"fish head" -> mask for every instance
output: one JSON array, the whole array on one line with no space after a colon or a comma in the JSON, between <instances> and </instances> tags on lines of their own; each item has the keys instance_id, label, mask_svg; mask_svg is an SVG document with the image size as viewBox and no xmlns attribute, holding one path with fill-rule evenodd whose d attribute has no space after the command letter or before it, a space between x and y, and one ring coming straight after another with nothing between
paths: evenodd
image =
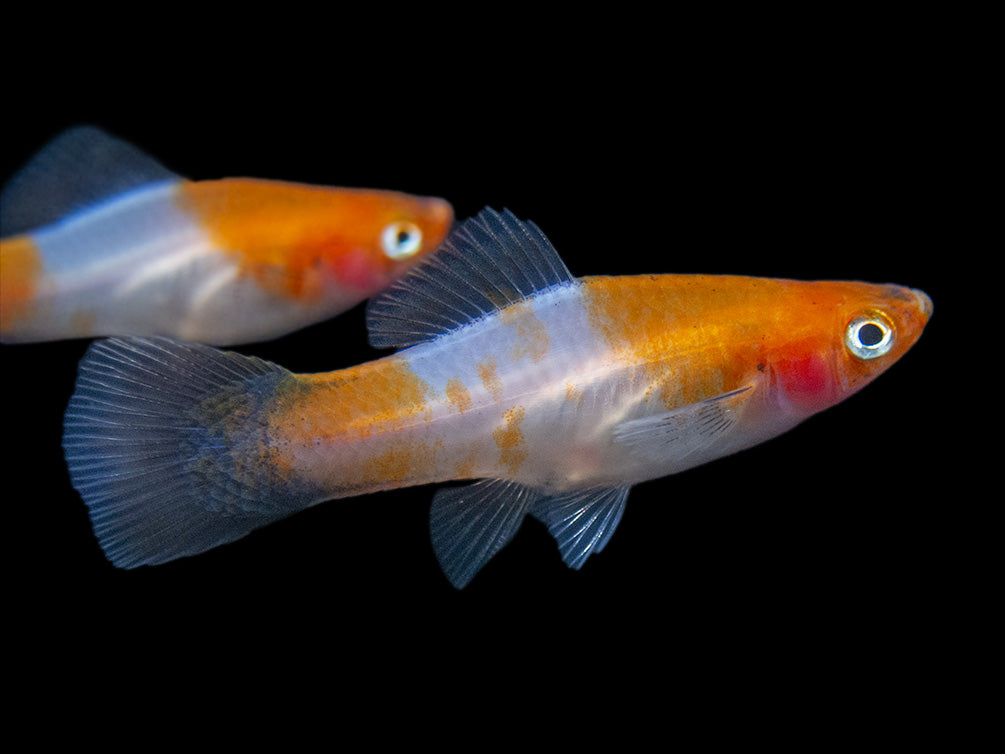
<instances>
[{"instance_id":1,"label":"fish head","mask_svg":"<svg viewBox=\"0 0 1005 754\"><path fill-rule=\"evenodd\" d=\"M453 223L454 213L450 203L442 198L414 196L392 192L364 191L339 206L339 214L345 213L335 224L338 228L337 236L330 240L322 260L333 284L343 288L348 286L367 296L377 293L399 277L415 263L437 248L447 235Z\"/></svg>"},{"instance_id":2,"label":"fish head","mask_svg":"<svg viewBox=\"0 0 1005 754\"><path fill-rule=\"evenodd\" d=\"M923 291L893 284L882 285L858 282L822 282L808 284L800 292L801 301L793 305L791 330L800 334L778 349L772 361L772 373L778 403L795 413L808 415L840 402L860 390L898 361L918 340L933 311L932 300Z\"/></svg>"}]
</instances>

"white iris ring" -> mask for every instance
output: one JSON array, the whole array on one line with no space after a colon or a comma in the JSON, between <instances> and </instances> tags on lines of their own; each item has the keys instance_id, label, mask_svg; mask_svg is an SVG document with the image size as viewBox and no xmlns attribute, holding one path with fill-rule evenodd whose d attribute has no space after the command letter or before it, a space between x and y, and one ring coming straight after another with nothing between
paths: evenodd
<instances>
[{"instance_id":1,"label":"white iris ring","mask_svg":"<svg viewBox=\"0 0 1005 754\"><path fill-rule=\"evenodd\" d=\"M419 251L422 243L422 233L419 227L413 223L405 221L391 223L383 229L381 237L382 249L387 257L394 260L402 260L410 257Z\"/></svg>"},{"instance_id":2,"label":"white iris ring","mask_svg":"<svg viewBox=\"0 0 1005 754\"><path fill-rule=\"evenodd\" d=\"M893 324L882 314L875 312L867 315L857 317L850 322L846 329L845 338L845 343L850 352L859 359L867 360L880 357L889 352L893 345L895 333Z\"/></svg>"}]
</instances>

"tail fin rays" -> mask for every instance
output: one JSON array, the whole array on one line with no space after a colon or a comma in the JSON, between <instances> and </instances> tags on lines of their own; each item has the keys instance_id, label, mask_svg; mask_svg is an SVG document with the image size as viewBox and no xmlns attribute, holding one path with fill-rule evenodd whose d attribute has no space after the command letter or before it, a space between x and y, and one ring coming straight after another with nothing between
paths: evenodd
<instances>
[{"instance_id":1,"label":"tail fin rays","mask_svg":"<svg viewBox=\"0 0 1005 754\"><path fill-rule=\"evenodd\" d=\"M87 504L96 536L108 559L121 568L160 563L194 554L237 539L314 501L306 491L281 478L262 460L263 424L258 420L280 382L291 374L269 362L199 345L178 343L164 338L115 338L94 343L81 362L76 388L65 415L63 445L73 484Z\"/></svg>"}]
</instances>

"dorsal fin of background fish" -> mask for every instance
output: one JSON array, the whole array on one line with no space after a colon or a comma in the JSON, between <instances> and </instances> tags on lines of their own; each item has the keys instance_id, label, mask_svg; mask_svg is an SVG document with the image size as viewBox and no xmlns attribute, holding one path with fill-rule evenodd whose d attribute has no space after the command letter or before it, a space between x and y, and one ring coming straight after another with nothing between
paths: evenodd
<instances>
[{"instance_id":1,"label":"dorsal fin of background fish","mask_svg":"<svg viewBox=\"0 0 1005 754\"><path fill-rule=\"evenodd\" d=\"M22 233L53 223L66 216L142 186L182 178L136 147L93 126L83 125L66 130L44 146L13 176L0 193L0 236L4 237Z\"/></svg>"},{"instance_id":2,"label":"dorsal fin of background fish","mask_svg":"<svg viewBox=\"0 0 1005 754\"><path fill-rule=\"evenodd\" d=\"M501 214L487 208L475 216L457 225L441 245L436 254L427 258L367 304L367 326L371 345L378 348L405 347L437 337L552 286L573 282L574 278L548 239L534 223L521 221L506 209Z\"/></svg>"},{"instance_id":3,"label":"dorsal fin of background fish","mask_svg":"<svg viewBox=\"0 0 1005 754\"><path fill-rule=\"evenodd\" d=\"M0 201L0 341L25 342L114 335L160 335L221 345L270 339L337 315L383 289L442 242L453 223L453 209L447 200L380 189L339 188L252 178L189 180L174 173L132 145L89 125L68 129L45 146L4 186Z\"/></svg>"}]
</instances>

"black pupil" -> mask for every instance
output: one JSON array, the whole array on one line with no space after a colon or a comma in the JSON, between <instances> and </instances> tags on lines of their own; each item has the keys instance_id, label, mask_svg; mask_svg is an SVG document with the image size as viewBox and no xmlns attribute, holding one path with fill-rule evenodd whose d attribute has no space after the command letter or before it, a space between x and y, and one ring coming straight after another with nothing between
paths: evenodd
<instances>
[{"instance_id":1,"label":"black pupil","mask_svg":"<svg viewBox=\"0 0 1005 754\"><path fill-rule=\"evenodd\" d=\"M860 328L858 334L859 340L864 346L869 347L875 346L883 340L883 330L877 325L873 323L867 323Z\"/></svg>"},{"instance_id":2,"label":"black pupil","mask_svg":"<svg viewBox=\"0 0 1005 754\"><path fill-rule=\"evenodd\" d=\"M397 234L397 244L402 245L409 240L410 236L409 232L405 230L399 230Z\"/></svg>"}]
</instances>

